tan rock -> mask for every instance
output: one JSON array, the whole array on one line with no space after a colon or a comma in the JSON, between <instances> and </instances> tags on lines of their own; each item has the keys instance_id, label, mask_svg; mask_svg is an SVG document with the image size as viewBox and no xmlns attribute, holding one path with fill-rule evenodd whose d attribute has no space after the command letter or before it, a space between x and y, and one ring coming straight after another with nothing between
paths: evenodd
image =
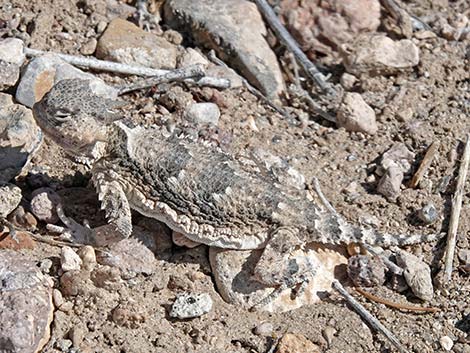
<instances>
[{"instance_id":1,"label":"tan rock","mask_svg":"<svg viewBox=\"0 0 470 353\"><path fill-rule=\"evenodd\" d=\"M286 333L279 342L277 348L276 353L320 353L321 351L319 346L313 343L304 336L299 334Z\"/></svg>"},{"instance_id":2,"label":"tan rock","mask_svg":"<svg viewBox=\"0 0 470 353\"><path fill-rule=\"evenodd\" d=\"M376 116L374 110L365 102L360 94L347 92L344 96L337 113L337 123L339 127L344 127L347 131L356 132L361 132L369 134L375 134L378 129L376 121Z\"/></svg>"},{"instance_id":3,"label":"tan rock","mask_svg":"<svg viewBox=\"0 0 470 353\"><path fill-rule=\"evenodd\" d=\"M346 43L340 47L346 69L351 74L373 73L390 74L416 66L419 62L419 48L410 40L406 39L395 41L385 35L369 34L360 35L353 43Z\"/></svg>"},{"instance_id":4,"label":"tan rock","mask_svg":"<svg viewBox=\"0 0 470 353\"><path fill-rule=\"evenodd\" d=\"M108 26L105 31L99 39L96 50L96 56L102 59L120 62L127 64L141 65L158 69L172 69L176 67L177 51L177 47L164 39L141 29L130 22L120 19L114 19Z\"/></svg>"}]
</instances>

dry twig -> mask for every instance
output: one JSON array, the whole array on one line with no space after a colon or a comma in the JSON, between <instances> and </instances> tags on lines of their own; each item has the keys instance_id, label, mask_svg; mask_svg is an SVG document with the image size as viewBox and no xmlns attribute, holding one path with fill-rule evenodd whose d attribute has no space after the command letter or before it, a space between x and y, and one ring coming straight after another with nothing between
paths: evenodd
<instances>
[{"instance_id":1,"label":"dry twig","mask_svg":"<svg viewBox=\"0 0 470 353\"><path fill-rule=\"evenodd\" d=\"M35 57L47 54L53 54L68 63L73 65L90 69L106 71L123 74L143 76L159 76L167 74L170 70L162 70L139 66L130 65L80 56L69 55L60 53L49 52L28 48L24 48L25 55L29 57ZM199 80L188 79L185 81L200 86L211 86L211 87L224 89L230 87L230 81L224 78L204 77Z\"/></svg>"},{"instance_id":2,"label":"dry twig","mask_svg":"<svg viewBox=\"0 0 470 353\"><path fill-rule=\"evenodd\" d=\"M424 156L418 169L414 175L413 176L409 184L410 189L411 188L415 188L419 183L427 170L430 166L438 150L439 146L439 142L435 141L429 146L429 147Z\"/></svg>"},{"instance_id":3,"label":"dry twig","mask_svg":"<svg viewBox=\"0 0 470 353\"><path fill-rule=\"evenodd\" d=\"M398 339L393 335L393 333L380 323L381 322L371 314L358 302L349 294L339 281L333 280L332 286L351 306L370 326L378 332L380 332L402 353L407 353L407 351L402 345Z\"/></svg>"},{"instance_id":4,"label":"dry twig","mask_svg":"<svg viewBox=\"0 0 470 353\"><path fill-rule=\"evenodd\" d=\"M370 300L396 309L412 311L419 312L427 312L434 313L440 311L440 309L435 307L419 307L406 304L398 303L393 302L380 297L374 295L360 288L356 287L355 290L359 293L365 297Z\"/></svg>"},{"instance_id":5,"label":"dry twig","mask_svg":"<svg viewBox=\"0 0 470 353\"><path fill-rule=\"evenodd\" d=\"M457 233L461 209L464 190L470 159L470 134L467 134L465 146L460 166L455 194L452 200L452 207L446 249L445 258L444 277L446 281L450 281L453 267L453 261L455 250L457 237Z\"/></svg>"},{"instance_id":6,"label":"dry twig","mask_svg":"<svg viewBox=\"0 0 470 353\"><path fill-rule=\"evenodd\" d=\"M324 76L308 58L300 48L299 45L283 25L278 18L266 0L254 0L260 12L277 37L295 56L306 73L321 90L330 94L335 94L334 90L326 80Z\"/></svg>"},{"instance_id":7,"label":"dry twig","mask_svg":"<svg viewBox=\"0 0 470 353\"><path fill-rule=\"evenodd\" d=\"M187 67L166 72L165 74L154 77L145 78L138 82L135 82L127 85L123 85L119 90L119 95L125 94L130 92L155 86L159 84L177 81L182 81L189 78L196 78L204 76L204 71L201 65L193 65L188 67Z\"/></svg>"},{"instance_id":8,"label":"dry twig","mask_svg":"<svg viewBox=\"0 0 470 353\"><path fill-rule=\"evenodd\" d=\"M286 118L289 118L289 114L281 107L276 104L270 100L265 96L256 88L249 83L244 77L240 76L243 84L251 94L252 94L272 108L274 110ZM215 64L221 66L225 68L229 68L227 64L216 56L215 51L211 50L208 55L209 59Z\"/></svg>"}]
</instances>

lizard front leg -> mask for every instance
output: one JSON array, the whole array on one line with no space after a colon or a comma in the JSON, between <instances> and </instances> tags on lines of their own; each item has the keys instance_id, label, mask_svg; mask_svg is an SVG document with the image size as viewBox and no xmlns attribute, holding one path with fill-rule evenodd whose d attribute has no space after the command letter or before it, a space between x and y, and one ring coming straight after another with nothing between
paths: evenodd
<instances>
[{"instance_id":1,"label":"lizard front leg","mask_svg":"<svg viewBox=\"0 0 470 353\"><path fill-rule=\"evenodd\" d=\"M105 210L105 215L108 223L93 229L81 225L65 215L60 204L57 208L57 212L60 219L67 227L72 237L74 242L99 246L103 246L108 245L129 237L132 233L131 212L127 198L120 184L116 181L107 181L102 177L95 182L98 192L98 196L101 202L101 209Z\"/></svg>"}]
</instances>

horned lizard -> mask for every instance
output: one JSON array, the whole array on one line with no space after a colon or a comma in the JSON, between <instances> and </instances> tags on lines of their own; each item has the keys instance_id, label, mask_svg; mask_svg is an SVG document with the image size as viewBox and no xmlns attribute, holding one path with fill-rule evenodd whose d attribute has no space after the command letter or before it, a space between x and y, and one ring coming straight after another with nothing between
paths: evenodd
<instances>
[{"instance_id":1,"label":"horned lizard","mask_svg":"<svg viewBox=\"0 0 470 353\"><path fill-rule=\"evenodd\" d=\"M165 135L156 127L129 127L118 120L120 116L112 110L120 103L95 95L89 88L88 81L74 79L60 81L42 100L34 105L33 112L38 124L47 135L71 154L87 156L97 142L105 143L105 148L101 157L92 166L92 179L109 223L95 229L77 228L77 241L101 245L131 236L132 229L131 209L165 223L172 229L194 241L217 247L235 249L253 249L264 248L263 253L254 271L258 279L269 285L277 286L302 280L309 271L315 271L315 265L302 260L297 261L288 257L292 250L312 241L329 244L361 243L385 246L396 245L400 246L435 240L440 235L390 235L381 233L373 229L364 229L350 225L339 216L327 210L279 185L270 177L247 170L233 157L223 152L188 139Z\"/></svg>"}]
</instances>

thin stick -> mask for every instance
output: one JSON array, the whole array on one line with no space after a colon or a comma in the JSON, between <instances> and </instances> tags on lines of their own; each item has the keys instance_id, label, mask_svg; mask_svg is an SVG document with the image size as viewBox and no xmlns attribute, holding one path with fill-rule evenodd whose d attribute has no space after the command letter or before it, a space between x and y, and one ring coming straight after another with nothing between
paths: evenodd
<instances>
[{"instance_id":1,"label":"thin stick","mask_svg":"<svg viewBox=\"0 0 470 353\"><path fill-rule=\"evenodd\" d=\"M130 92L155 86L159 84L166 83L174 81L182 81L189 78L195 78L204 76L204 71L201 65L193 65L191 66L166 72L165 74L154 77L150 77L137 82L122 86L117 93L120 95L125 94Z\"/></svg>"},{"instance_id":2,"label":"thin stick","mask_svg":"<svg viewBox=\"0 0 470 353\"><path fill-rule=\"evenodd\" d=\"M314 177L312 179L314 190L320 199L322 203L327 209L327 210L333 214L338 215L338 213L325 196L322 191L321 188L318 178Z\"/></svg>"},{"instance_id":3,"label":"thin stick","mask_svg":"<svg viewBox=\"0 0 470 353\"><path fill-rule=\"evenodd\" d=\"M368 244L361 244L361 246L365 248L367 251L376 256L379 256L387 267L391 272L397 275L402 275L404 271L403 269L394 263L390 260L383 253L376 251L373 247Z\"/></svg>"},{"instance_id":4,"label":"thin stick","mask_svg":"<svg viewBox=\"0 0 470 353\"><path fill-rule=\"evenodd\" d=\"M401 353L407 353L408 351L404 348L400 342L393 334L393 333L380 323L381 322L377 319L370 313L346 291L339 281L333 279L332 286L338 293L342 295L345 299L351 306L371 327L377 331L382 333Z\"/></svg>"},{"instance_id":5,"label":"thin stick","mask_svg":"<svg viewBox=\"0 0 470 353\"><path fill-rule=\"evenodd\" d=\"M470 134L467 134L466 142L459 171L456 189L452 202L452 208L446 247L445 260L444 277L447 282L450 281L453 268L453 261L455 250L457 237L457 233L459 221L465 184L470 158Z\"/></svg>"},{"instance_id":6,"label":"thin stick","mask_svg":"<svg viewBox=\"0 0 470 353\"><path fill-rule=\"evenodd\" d=\"M406 304L396 303L374 295L366 291L361 288L356 287L355 290L365 297L370 300L396 309L412 311L419 312L427 312L434 313L440 311L440 309L435 307L419 307Z\"/></svg>"},{"instance_id":7,"label":"thin stick","mask_svg":"<svg viewBox=\"0 0 470 353\"><path fill-rule=\"evenodd\" d=\"M257 5L259 10L268 24L279 39L295 56L306 73L322 91L333 94L335 93L332 87L326 81L325 77L309 59L301 49L296 41L282 24L266 0L254 0Z\"/></svg>"},{"instance_id":8,"label":"thin stick","mask_svg":"<svg viewBox=\"0 0 470 353\"><path fill-rule=\"evenodd\" d=\"M336 117L332 116L332 115L324 111L310 96L307 91L306 91L300 86L292 86L288 88L290 92L291 93L295 95L299 98L305 101L310 108L311 109L317 114L324 118L326 120L331 122L336 123Z\"/></svg>"},{"instance_id":9,"label":"thin stick","mask_svg":"<svg viewBox=\"0 0 470 353\"><path fill-rule=\"evenodd\" d=\"M259 99L268 105L274 110L286 118L289 118L289 114L281 107L276 104L263 95L260 91L249 83L244 77L240 76L243 84L251 94L255 95ZM215 51L211 50L208 55L209 59L214 63L225 68L229 68L227 64L216 56Z\"/></svg>"},{"instance_id":10,"label":"thin stick","mask_svg":"<svg viewBox=\"0 0 470 353\"><path fill-rule=\"evenodd\" d=\"M409 184L410 189L411 188L415 188L419 183L427 170L430 166L437 152L439 147L439 143L438 141L434 141L429 147L424 156L418 169L414 175L413 176Z\"/></svg>"},{"instance_id":11,"label":"thin stick","mask_svg":"<svg viewBox=\"0 0 470 353\"><path fill-rule=\"evenodd\" d=\"M29 57L35 57L47 54L54 54L66 62L76 66L92 69L130 75L147 76L158 76L163 75L169 72L169 70L152 69L147 67L130 65L108 61L85 57L52 52L43 51L29 48L24 48L25 55ZM230 87L230 82L228 79L211 77L210 80L202 81L201 82L189 79L186 81L198 85L208 84L212 87L224 89Z\"/></svg>"}]
</instances>

